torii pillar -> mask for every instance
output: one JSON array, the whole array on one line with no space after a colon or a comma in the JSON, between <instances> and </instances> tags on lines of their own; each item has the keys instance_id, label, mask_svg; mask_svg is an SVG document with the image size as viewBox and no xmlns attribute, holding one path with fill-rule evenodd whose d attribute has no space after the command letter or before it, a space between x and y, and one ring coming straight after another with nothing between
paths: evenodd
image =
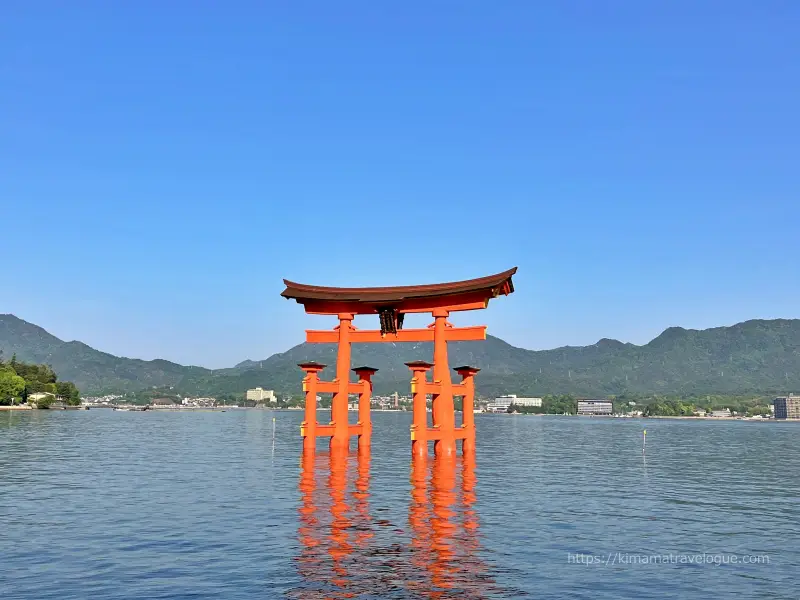
<instances>
[{"instance_id":1,"label":"torii pillar","mask_svg":"<svg viewBox=\"0 0 800 600\"><path fill-rule=\"evenodd\" d=\"M413 373L411 384L413 419L411 427L412 457L427 457L428 453L427 445L428 437L427 410L427 400L428 384L426 374L433 364L423 361L413 361L406 364Z\"/></svg>"},{"instance_id":2,"label":"torii pillar","mask_svg":"<svg viewBox=\"0 0 800 600\"><path fill-rule=\"evenodd\" d=\"M359 455L367 455L370 453L372 429L370 408L372 387L371 378L379 369L363 366L352 369L358 377L361 390L359 394L358 415L358 425L361 428L358 434L358 451Z\"/></svg>"},{"instance_id":3,"label":"torii pillar","mask_svg":"<svg viewBox=\"0 0 800 600\"><path fill-rule=\"evenodd\" d=\"M330 450L349 450L348 406L351 348L350 337L354 315L350 313L339 313L338 340L338 347L335 383L337 387L332 400L331 419L334 428L333 435L330 439Z\"/></svg>"},{"instance_id":4,"label":"torii pillar","mask_svg":"<svg viewBox=\"0 0 800 600\"><path fill-rule=\"evenodd\" d=\"M462 454L465 456L475 451L475 441L476 435L474 419L474 396L475 392L474 383L474 376L480 369L468 366L461 366L454 369L462 378L461 385L463 390L462 403L462 423L461 427L464 433L462 444Z\"/></svg>"},{"instance_id":5,"label":"torii pillar","mask_svg":"<svg viewBox=\"0 0 800 600\"><path fill-rule=\"evenodd\" d=\"M446 334L446 327L454 327L446 320L450 313L447 309L433 309L434 326L433 379L439 385L439 393L433 394L432 409L434 427L439 427L440 437L434 443L434 455L450 456L456 453L454 399L448 361Z\"/></svg>"},{"instance_id":6,"label":"torii pillar","mask_svg":"<svg viewBox=\"0 0 800 600\"><path fill-rule=\"evenodd\" d=\"M371 421L370 408L372 385L371 378L379 369L364 366L353 369L359 379L358 383L349 383L349 370L346 374L346 392L341 395L340 379L329 382L319 380L319 374L327 366L313 361L297 365L306 373L303 382L303 390L305 394L305 418L300 427L304 452L315 453L317 437L330 437L330 451L337 453L349 451L349 437L357 434L359 454L364 455L369 453L371 442ZM334 393L331 411L331 421L327 424L317 423L317 393ZM357 423L353 425L349 424L348 413L348 397L350 393L359 393L359 418Z\"/></svg>"},{"instance_id":7,"label":"torii pillar","mask_svg":"<svg viewBox=\"0 0 800 600\"><path fill-rule=\"evenodd\" d=\"M454 368L462 377L461 384L450 384L450 397L445 397L441 380L427 381L427 373L432 367L436 378L436 365L423 361L413 361L406 364L413 373L411 384L413 407L413 420L411 428L412 456L416 458L427 456L427 441L434 440L434 455L439 456L455 456L457 440L462 440L462 454L466 455L475 451L474 396L474 375L480 370L474 367L466 366ZM455 416L453 396L462 396L462 423L460 427L455 427ZM428 427L426 399L428 394L433 396L432 409L433 425Z\"/></svg>"}]
</instances>

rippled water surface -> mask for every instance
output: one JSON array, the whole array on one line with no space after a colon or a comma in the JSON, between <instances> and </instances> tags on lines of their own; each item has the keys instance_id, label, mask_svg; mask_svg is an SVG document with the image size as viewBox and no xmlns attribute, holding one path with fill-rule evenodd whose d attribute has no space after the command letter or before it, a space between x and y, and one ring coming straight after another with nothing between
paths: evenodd
<instances>
[{"instance_id":1,"label":"rippled water surface","mask_svg":"<svg viewBox=\"0 0 800 600\"><path fill-rule=\"evenodd\" d=\"M800 553L800 428L799 424L504 416L478 416L477 457L412 465L408 437L410 414L376 413L371 457L332 457L321 451L313 461L300 459L299 412L232 410L225 412L122 412L96 411L40 411L0 413L0 561L0 597L12 599L277 598L800 598L797 576ZM642 454L642 428L647 427L647 454ZM718 564L734 555L740 564ZM762 562L741 564L754 555Z\"/></svg>"}]
</instances>

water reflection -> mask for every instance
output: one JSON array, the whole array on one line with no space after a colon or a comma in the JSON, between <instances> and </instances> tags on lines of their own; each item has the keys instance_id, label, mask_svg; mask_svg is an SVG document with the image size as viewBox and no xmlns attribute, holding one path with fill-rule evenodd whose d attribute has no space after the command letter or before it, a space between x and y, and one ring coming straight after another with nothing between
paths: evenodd
<instances>
[{"instance_id":1,"label":"water reflection","mask_svg":"<svg viewBox=\"0 0 800 600\"><path fill-rule=\"evenodd\" d=\"M499 593L489 568L480 557L479 522L475 508L476 496L475 456L413 460L410 466L410 501L408 507L408 527L374 515L379 511L370 507L370 456L332 454L303 457L299 487L301 497L299 535L300 549L295 563L304 583L288 595L297 598L413 597L419 598L482 598Z\"/></svg>"}]
</instances>

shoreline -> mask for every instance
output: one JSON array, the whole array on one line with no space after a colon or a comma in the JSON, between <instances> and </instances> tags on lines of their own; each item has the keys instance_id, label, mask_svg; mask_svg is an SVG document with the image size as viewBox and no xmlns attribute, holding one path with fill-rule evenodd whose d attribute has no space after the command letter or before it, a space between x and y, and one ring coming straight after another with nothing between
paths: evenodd
<instances>
[{"instance_id":1,"label":"shoreline","mask_svg":"<svg viewBox=\"0 0 800 600\"><path fill-rule=\"evenodd\" d=\"M481 414L498 414L512 416L541 417L570 417L591 418L614 419L638 419L642 420L655 419L692 420L723 421L739 421L762 422L800 422L800 419L795 419L789 418L785 419L740 417L736 416L726 417L696 416L640 416L590 415L529 413L478 413Z\"/></svg>"},{"instance_id":2,"label":"shoreline","mask_svg":"<svg viewBox=\"0 0 800 600\"><path fill-rule=\"evenodd\" d=\"M564 417L610 419L636 419L640 420L657 419L716 421L724 422L733 421L762 422L795 422L800 423L800 419L751 418L734 416L726 417L698 416L640 416L590 415L562 414L530 413L504 413L482 412L475 415L538 417ZM251 410L278 412L303 410L296 408L267 408L234 406L228 407L195 407L179 406L169 407L145 405L132 405L123 407L123 411L150 412L215 412ZM89 410L90 408L114 410L115 407L105 405L66 407L57 407L49 409L40 409L25 405L14 405L12 406L0 406L0 412L6 411L61 410ZM387 413L410 412L396 409L372 410L371 414Z\"/></svg>"}]
</instances>

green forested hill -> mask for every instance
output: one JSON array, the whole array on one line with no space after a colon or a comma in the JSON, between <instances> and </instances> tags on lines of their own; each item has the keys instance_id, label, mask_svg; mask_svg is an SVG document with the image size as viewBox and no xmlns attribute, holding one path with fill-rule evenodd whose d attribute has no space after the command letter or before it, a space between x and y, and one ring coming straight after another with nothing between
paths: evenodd
<instances>
[{"instance_id":1,"label":"green forested hill","mask_svg":"<svg viewBox=\"0 0 800 600\"><path fill-rule=\"evenodd\" d=\"M470 364L482 368L477 380L480 394L514 393L535 395L569 393L586 396L620 394L732 394L800 391L800 320L752 320L732 326L698 331L672 327L647 344L639 346L606 339L590 346L534 351L517 348L491 336L485 341L450 344L450 365ZM335 346L302 344L260 361L246 361L229 369L211 371L198 367L188 367L162 360L150 361L116 357L77 342L64 342L36 326L9 315L0 315L0 349L7 358L15 352L19 359L50 364L65 379L74 381L84 393L130 391L157 386L171 386L186 394L242 393L245 389L258 385L285 393L299 394L301 375L296 363L316 359L332 367L322 374L332 378L335 361ZM409 374L404 361L432 358L431 344L366 344L353 346L353 365L365 364L381 369L375 378L376 392L408 391Z\"/></svg>"},{"instance_id":2,"label":"green forested hill","mask_svg":"<svg viewBox=\"0 0 800 600\"><path fill-rule=\"evenodd\" d=\"M163 360L147 361L119 357L99 351L77 341L65 342L52 335L42 328L10 315L0 315L0 352L7 359L15 354L19 360L50 365L63 379L73 381L83 393L114 391L130 391L155 386L176 385L195 369L208 372L198 367L187 367Z\"/></svg>"}]
</instances>

